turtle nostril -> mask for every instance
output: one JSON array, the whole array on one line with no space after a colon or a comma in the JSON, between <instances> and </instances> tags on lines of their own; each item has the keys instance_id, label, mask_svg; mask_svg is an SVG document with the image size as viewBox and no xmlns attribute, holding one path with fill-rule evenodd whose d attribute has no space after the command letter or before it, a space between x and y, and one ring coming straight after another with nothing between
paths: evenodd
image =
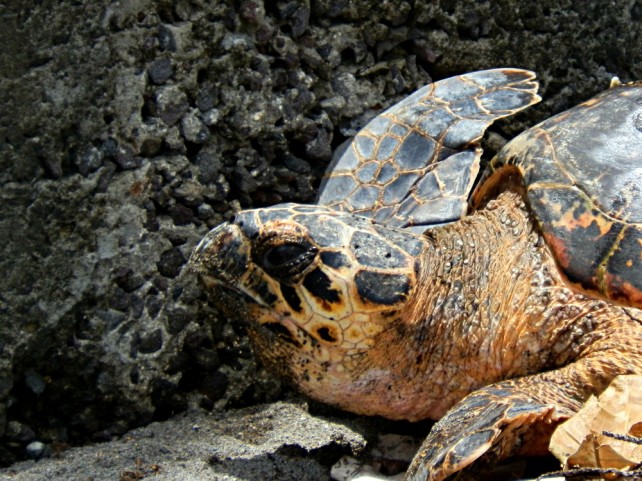
<instances>
[{"instance_id":1,"label":"turtle nostril","mask_svg":"<svg viewBox=\"0 0 642 481\"><path fill-rule=\"evenodd\" d=\"M281 324L272 322L270 323L263 324L263 327L270 331L280 340L293 345L300 347L300 344L292 334L289 329Z\"/></svg>"}]
</instances>

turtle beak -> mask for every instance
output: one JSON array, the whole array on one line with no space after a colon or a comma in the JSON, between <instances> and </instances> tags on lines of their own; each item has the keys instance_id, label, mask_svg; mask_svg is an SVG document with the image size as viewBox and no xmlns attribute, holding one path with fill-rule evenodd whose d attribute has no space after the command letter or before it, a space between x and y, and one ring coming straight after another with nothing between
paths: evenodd
<instances>
[{"instance_id":1,"label":"turtle beak","mask_svg":"<svg viewBox=\"0 0 642 481\"><path fill-rule=\"evenodd\" d=\"M247 267L249 246L240 229L237 225L226 223L211 230L202 240L193 252L189 262L190 269L200 275L204 283L208 287L222 284L227 287L235 287L241 275L245 272Z\"/></svg>"}]
</instances>

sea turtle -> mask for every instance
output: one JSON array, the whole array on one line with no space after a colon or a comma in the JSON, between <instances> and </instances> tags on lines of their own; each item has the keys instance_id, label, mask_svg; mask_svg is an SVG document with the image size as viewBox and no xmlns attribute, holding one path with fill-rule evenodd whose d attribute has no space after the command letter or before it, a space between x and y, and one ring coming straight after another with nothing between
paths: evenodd
<instances>
[{"instance_id":1,"label":"sea turtle","mask_svg":"<svg viewBox=\"0 0 642 481\"><path fill-rule=\"evenodd\" d=\"M642 371L642 82L619 86L526 131L503 148L476 182L480 156L479 140L489 124L539 101L533 73L517 69L496 69L458 76L428 85L372 120L343 151L326 176L316 205L287 204L239 212L230 222L213 229L195 250L190 263L209 289L230 289L247 307L248 333L261 360L309 396L353 412L406 420L438 419L406 474L408 480L442 480L474 463L478 467L512 455L544 453L554 426L576 412L589 395L602 392L616 375Z\"/></svg>"}]
</instances>

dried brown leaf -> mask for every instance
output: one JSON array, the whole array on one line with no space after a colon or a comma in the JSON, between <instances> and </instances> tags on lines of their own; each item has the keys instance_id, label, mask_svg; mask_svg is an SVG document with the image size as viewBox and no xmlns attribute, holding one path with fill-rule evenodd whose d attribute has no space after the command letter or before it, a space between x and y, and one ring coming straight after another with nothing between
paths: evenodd
<instances>
[{"instance_id":1,"label":"dried brown leaf","mask_svg":"<svg viewBox=\"0 0 642 481\"><path fill-rule=\"evenodd\" d=\"M630 429L628 434L637 437L642 438L642 422L638 422L633 425Z\"/></svg>"},{"instance_id":2,"label":"dried brown leaf","mask_svg":"<svg viewBox=\"0 0 642 481\"><path fill-rule=\"evenodd\" d=\"M642 463L642 445L628 441L614 438L604 434L605 431L638 436L642 430L642 376L629 375L617 377L605 391L598 398L592 397L588 400L579 412L557 428L552 437L549 447L550 451L560 460L566 469L570 467L587 467L628 469Z\"/></svg>"}]
</instances>

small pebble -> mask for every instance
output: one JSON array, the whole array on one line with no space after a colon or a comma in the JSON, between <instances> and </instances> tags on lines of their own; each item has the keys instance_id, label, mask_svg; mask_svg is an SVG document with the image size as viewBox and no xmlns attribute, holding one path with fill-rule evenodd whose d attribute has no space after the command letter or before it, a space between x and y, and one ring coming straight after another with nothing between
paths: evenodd
<instances>
[{"instance_id":1,"label":"small pebble","mask_svg":"<svg viewBox=\"0 0 642 481\"><path fill-rule=\"evenodd\" d=\"M39 441L34 441L27 445L26 450L27 456L32 459L36 460L48 457L51 455L51 451L49 447L45 444Z\"/></svg>"}]
</instances>

